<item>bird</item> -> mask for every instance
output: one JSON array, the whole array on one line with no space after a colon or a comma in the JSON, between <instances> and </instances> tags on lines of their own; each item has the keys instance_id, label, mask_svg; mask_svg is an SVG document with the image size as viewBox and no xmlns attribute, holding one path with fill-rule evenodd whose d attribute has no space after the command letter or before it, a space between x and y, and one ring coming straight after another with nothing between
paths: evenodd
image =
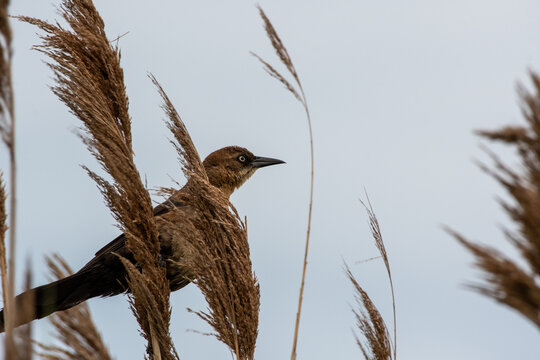
<instances>
[{"instance_id":1,"label":"bird","mask_svg":"<svg viewBox=\"0 0 540 360\"><path fill-rule=\"evenodd\" d=\"M97 252L92 259L77 272L65 278L29 290L17 296L15 300L18 308L29 301L35 305L34 313L17 315L15 326L19 326L34 320L43 318L56 312L69 309L91 298L115 296L130 291L127 281L127 273L119 257L126 258L136 265L136 261L127 246L125 234L121 234ZM286 163L278 159L256 156L245 148L237 146L227 146L209 154L202 163L211 184L221 191L226 198L230 197L234 191L242 185L260 168ZM172 236L168 230L171 221L177 222L188 221L190 208L184 201L190 181L183 187L176 191L164 202L155 207L154 211L160 242L160 256L165 264L167 277L171 291L176 291L188 285L189 281L178 264L182 257L181 244L182 239ZM0 332L4 332L4 309L0 313Z\"/></svg>"}]
</instances>

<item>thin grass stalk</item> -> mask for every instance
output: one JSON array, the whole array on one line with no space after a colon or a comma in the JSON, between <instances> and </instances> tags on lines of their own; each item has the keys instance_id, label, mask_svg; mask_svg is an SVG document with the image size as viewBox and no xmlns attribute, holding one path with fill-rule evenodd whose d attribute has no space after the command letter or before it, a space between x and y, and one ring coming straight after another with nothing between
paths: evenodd
<instances>
[{"instance_id":1,"label":"thin grass stalk","mask_svg":"<svg viewBox=\"0 0 540 360\"><path fill-rule=\"evenodd\" d=\"M5 240L5 235L8 227L6 222L7 218L6 200L7 200L5 185L2 172L0 172L0 267L1 277L2 295L3 303L6 304L8 292L7 291L8 280L7 275L6 251Z\"/></svg>"},{"instance_id":2,"label":"thin grass stalk","mask_svg":"<svg viewBox=\"0 0 540 360\"><path fill-rule=\"evenodd\" d=\"M6 206L7 195L6 192L2 173L0 171L0 264L2 288L2 294L4 305L7 310L11 304L9 293L9 276L7 267L6 256L5 235L8 228L6 220L8 216ZM14 342L12 328L10 328L10 332L6 332L4 352L4 357L8 359L14 356ZM5 314L6 318L4 319L0 319L5 324L9 323L7 320L10 312L6 310Z\"/></svg>"},{"instance_id":3,"label":"thin grass stalk","mask_svg":"<svg viewBox=\"0 0 540 360\"><path fill-rule=\"evenodd\" d=\"M383 259L389 280L392 298L393 318L393 351L394 355L393 359L396 360L397 358L397 336L396 313L396 305L394 289L393 285L393 281L391 273L389 260L383 239L382 234L378 220L375 214L368 196L366 192L367 203L361 200L360 201L363 206L368 214L371 232L373 237L375 241L376 246Z\"/></svg>"},{"instance_id":4,"label":"thin grass stalk","mask_svg":"<svg viewBox=\"0 0 540 360\"><path fill-rule=\"evenodd\" d=\"M296 355L297 343L303 300L303 295L307 270L307 263L311 230L314 184L314 150L312 126L311 118L309 108L303 87L297 71L287 50L271 22L264 12L262 8L258 6L259 13L264 23L266 33L281 62L286 68L298 87L298 90L279 72L266 61L256 54L252 53L263 65L265 71L284 85L287 90L301 103L305 111L308 125L310 146L310 191L308 211L308 216L302 274L295 325L292 349L291 354L291 360L296 360Z\"/></svg>"},{"instance_id":5,"label":"thin grass stalk","mask_svg":"<svg viewBox=\"0 0 540 360\"><path fill-rule=\"evenodd\" d=\"M314 152L311 119L309 110L302 86L298 80L303 100L302 103L306 113L308 123L310 143L310 159L311 163L310 182L310 192L307 229L306 233L305 248L301 284L299 293L298 308L296 317L293 344L291 356L292 360L296 360L296 350L298 338L301 310L302 310L303 296L307 267L307 263L311 230L312 211L313 203L314 179Z\"/></svg>"},{"instance_id":6,"label":"thin grass stalk","mask_svg":"<svg viewBox=\"0 0 540 360\"><path fill-rule=\"evenodd\" d=\"M397 335L396 314L396 306L394 290L392 276L391 278L390 272L388 272L391 290L392 298L393 318L393 330L394 342L393 340L394 346L394 360L398 359L397 358Z\"/></svg>"},{"instance_id":7,"label":"thin grass stalk","mask_svg":"<svg viewBox=\"0 0 540 360\"><path fill-rule=\"evenodd\" d=\"M11 49L12 35L11 28L9 23L8 12L9 0L1 0L0 5L0 121L0 131L3 141L7 147L9 153L10 169L10 180L9 185L10 189L9 242L9 254L7 272L3 267L2 286L6 292L5 299L5 318L6 339L7 345L5 350L9 352L14 340L12 332L14 321L14 315L16 312L14 298L15 271L16 237L16 230L17 204L16 200L17 192L17 180L15 148L16 137L15 134L15 125L14 106L11 71L12 47Z\"/></svg>"},{"instance_id":8,"label":"thin grass stalk","mask_svg":"<svg viewBox=\"0 0 540 360\"><path fill-rule=\"evenodd\" d=\"M13 336L12 334L14 326L15 315L17 311L16 304L14 300L15 289L14 285L16 281L15 271L16 239L17 197L17 170L15 154L15 125L13 121L11 127L10 138L12 139L9 146L10 160L10 199L9 222L9 259L8 272L7 301L5 304L5 317L6 341L13 341Z\"/></svg>"}]
</instances>

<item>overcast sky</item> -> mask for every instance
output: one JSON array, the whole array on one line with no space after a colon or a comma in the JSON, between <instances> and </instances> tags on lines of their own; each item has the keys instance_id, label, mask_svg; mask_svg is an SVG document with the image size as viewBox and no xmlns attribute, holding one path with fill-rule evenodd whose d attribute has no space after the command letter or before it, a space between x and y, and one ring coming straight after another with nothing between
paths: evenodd
<instances>
[{"instance_id":1,"label":"overcast sky","mask_svg":"<svg viewBox=\"0 0 540 360\"><path fill-rule=\"evenodd\" d=\"M470 255L440 228L442 224L513 254L499 228L510 224L494 199L505 195L498 185L475 166L472 159L487 160L474 129L491 129L522 121L515 89L517 81L527 82L527 69L540 69L540 2L534 0L372 1L260 0L285 43L301 76L312 113L315 148L316 179L312 238L298 350L298 359L358 359L362 356L353 339L352 289L342 270L345 260L391 324L391 297L382 261L358 262L378 255L369 231L367 216L357 199L368 192L381 225L393 273L397 305L398 358L403 360L434 359L538 359L540 348L537 329L514 312L465 289L463 285L478 278ZM300 104L273 79L266 75L248 51L254 51L277 65L253 2L235 1L95 0L111 39L123 34L120 44L132 119L136 162L150 187L169 186L182 175L165 128L159 98L146 73L151 72L159 79L184 120L202 157L225 145L242 145L258 155L284 159L287 164L261 170L231 198L241 214L247 216L253 265L261 286L261 307L257 359L285 359L290 353L303 255L309 188L309 148L306 122ZM29 49L39 41L34 27L14 22L14 77L17 117L19 174L18 270L22 273L24 259L30 256L36 284L44 284L46 269L42 255L58 252L76 269L85 264L95 252L119 234L97 188L79 165L99 168L74 133L79 123L50 92L51 74L40 54ZM182 359L230 358L224 344L188 330L209 331L208 327L185 308L205 309L206 303L196 287L191 285L171 295L173 340ZM145 348L125 296L90 300L91 313L116 359L141 359ZM10 13L54 20L57 1L14 0ZM47 320L36 321L35 336L40 341L51 341ZM5 151L0 168L9 168ZM507 158L511 155L501 147L494 148Z\"/></svg>"}]
</instances>

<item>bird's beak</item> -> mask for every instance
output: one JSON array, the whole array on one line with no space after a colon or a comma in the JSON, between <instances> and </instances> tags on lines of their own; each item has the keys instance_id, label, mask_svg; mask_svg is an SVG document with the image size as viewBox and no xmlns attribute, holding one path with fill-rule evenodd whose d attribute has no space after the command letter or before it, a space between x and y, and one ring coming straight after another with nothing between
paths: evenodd
<instances>
[{"instance_id":1,"label":"bird's beak","mask_svg":"<svg viewBox=\"0 0 540 360\"><path fill-rule=\"evenodd\" d=\"M263 157L255 157L255 158L252 163L253 168L260 168L273 165L286 163L283 161L278 159Z\"/></svg>"}]
</instances>

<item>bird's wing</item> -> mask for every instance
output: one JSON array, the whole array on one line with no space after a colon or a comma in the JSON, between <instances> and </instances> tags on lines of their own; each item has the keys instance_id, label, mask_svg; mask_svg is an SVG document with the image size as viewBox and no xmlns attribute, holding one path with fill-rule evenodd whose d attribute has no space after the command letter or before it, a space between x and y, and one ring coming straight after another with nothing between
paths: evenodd
<instances>
[{"instance_id":1,"label":"bird's wing","mask_svg":"<svg viewBox=\"0 0 540 360\"><path fill-rule=\"evenodd\" d=\"M126 238L124 234L121 234L94 254L96 256L88 262L80 271L84 271L91 268L99 263L116 264L118 262L118 258L115 254L125 257L132 260L132 256L126 246ZM161 204L160 204L154 208L154 216L161 216L170 212L172 208L185 206L185 204L171 197Z\"/></svg>"},{"instance_id":2,"label":"bird's wing","mask_svg":"<svg viewBox=\"0 0 540 360\"><path fill-rule=\"evenodd\" d=\"M97 252L95 254L96 258L105 253L110 253L115 252L124 247L126 239L124 235L125 234L121 234ZM169 212L172 208L184 206L184 203L176 200L171 197L167 200L154 208L154 216L161 216Z\"/></svg>"},{"instance_id":3,"label":"bird's wing","mask_svg":"<svg viewBox=\"0 0 540 360\"><path fill-rule=\"evenodd\" d=\"M121 234L109 243L102 248L97 252L95 253L95 257L99 257L101 255L105 253L108 253L115 252L121 248L125 245L125 235Z\"/></svg>"}]
</instances>

